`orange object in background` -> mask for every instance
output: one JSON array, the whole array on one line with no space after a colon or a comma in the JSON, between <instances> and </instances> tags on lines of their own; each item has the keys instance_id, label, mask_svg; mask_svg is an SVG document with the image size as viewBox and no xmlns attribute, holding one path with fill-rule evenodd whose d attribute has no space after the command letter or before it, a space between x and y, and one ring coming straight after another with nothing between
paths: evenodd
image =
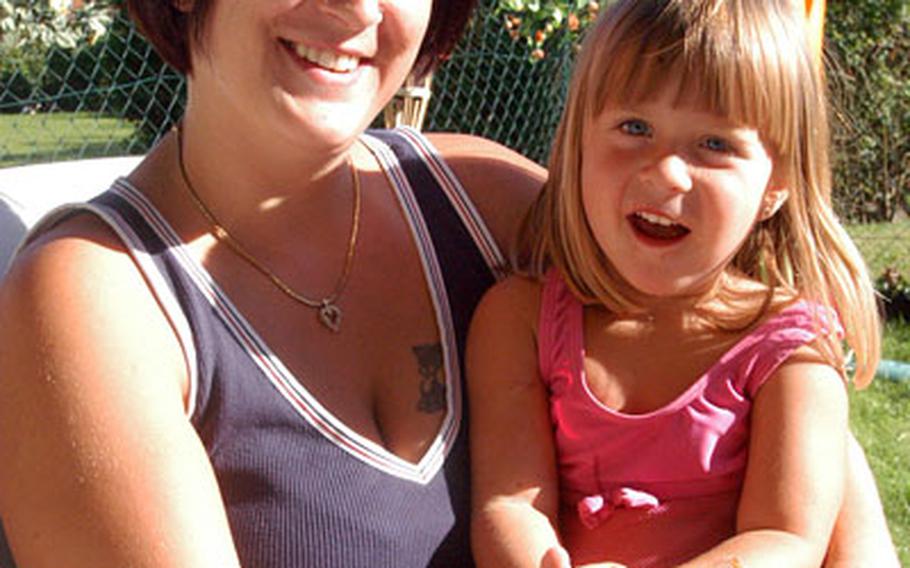
<instances>
[{"instance_id":1,"label":"orange object in background","mask_svg":"<svg viewBox=\"0 0 910 568\"><path fill-rule=\"evenodd\" d=\"M820 57L822 52L824 24L825 0L805 0L809 38L815 53Z\"/></svg>"}]
</instances>

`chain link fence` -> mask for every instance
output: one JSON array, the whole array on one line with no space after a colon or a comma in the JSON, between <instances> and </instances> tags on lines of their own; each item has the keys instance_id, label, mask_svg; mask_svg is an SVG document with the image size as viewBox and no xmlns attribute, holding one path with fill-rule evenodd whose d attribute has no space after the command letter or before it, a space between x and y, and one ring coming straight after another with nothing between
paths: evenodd
<instances>
[{"instance_id":1,"label":"chain link fence","mask_svg":"<svg viewBox=\"0 0 910 568\"><path fill-rule=\"evenodd\" d=\"M162 62L123 14L114 10L105 34L89 44L69 48L53 45L43 49L45 63L39 68L27 61L5 63L0 81L0 167L41 162L101 156L145 153L182 113L185 100L184 79ZM531 63L530 47L510 37L489 0L480 11L451 59L435 74L431 101L424 129L469 132L495 139L541 162L545 160L553 130L557 123L570 67L570 45L537 63Z\"/></svg>"},{"instance_id":2,"label":"chain link fence","mask_svg":"<svg viewBox=\"0 0 910 568\"><path fill-rule=\"evenodd\" d=\"M573 47L565 42L553 41L554 48L541 60L532 63L532 48L522 41L512 39L504 26L502 17L496 14L491 1L482 1L480 11L451 59L436 73L426 128L431 131L452 131L470 133L493 139L522 153L540 163L546 163L552 137L559 120L571 72Z\"/></svg>"},{"instance_id":3,"label":"chain link fence","mask_svg":"<svg viewBox=\"0 0 910 568\"><path fill-rule=\"evenodd\" d=\"M76 1L70 0L0 0L0 167L92 157L144 153L184 112L184 79L162 62L122 13L115 9L116 0ZM466 132L492 138L544 164L559 116L571 68L573 47L565 41L550 42L550 51L542 60L532 63L532 48L525 41L512 39L495 8L497 0L481 0L481 7L454 55L435 75L424 130ZM900 209L887 223L855 224L852 231L876 277L890 267L910 279L910 222ZM59 24L54 20L43 27L77 37L25 37L19 32L35 22L15 22L9 15L9 5L29 13L29 5L43 19L63 18ZM842 172L858 166L868 169L877 155L856 156L842 150L837 168ZM838 175L840 195L849 196L856 185L850 176ZM86 16L72 6L110 7L100 16ZM842 73L854 86L860 74L847 69ZM849 142L858 136L842 130L839 139ZM910 190L902 181L897 190L910 198ZM841 206L841 211L852 219L849 208Z\"/></svg>"}]
</instances>

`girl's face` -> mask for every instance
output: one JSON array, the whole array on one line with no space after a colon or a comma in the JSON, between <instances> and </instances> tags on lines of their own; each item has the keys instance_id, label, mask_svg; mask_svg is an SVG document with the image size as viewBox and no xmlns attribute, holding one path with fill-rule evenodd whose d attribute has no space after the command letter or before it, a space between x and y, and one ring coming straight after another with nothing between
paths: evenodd
<instances>
[{"instance_id":1,"label":"girl's face","mask_svg":"<svg viewBox=\"0 0 910 568\"><path fill-rule=\"evenodd\" d=\"M428 25L433 0L217 0L209 17L206 39L194 50L190 105L204 106L217 105L213 112L221 112L227 120L250 117L273 131L275 140L295 144L337 146L346 144L361 133L401 85L410 70Z\"/></svg>"},{"instance_id":2,"label":"girl's face","mask_svg":"<svg viewBox=\"0 0 910 568\"><path fill-rule=\"evenodd\" d=\"M608 105L585 129L582 156L582 199L586 217L597 243L622 277L640 293L657 297L687 296L703 293L712 286L774 197L786 196L785 190L772 187L773 160L756 129L731 123L727 119L675 101L676 89L666 87L655 100L633 105Z\"/></svg>"}]
</instances>

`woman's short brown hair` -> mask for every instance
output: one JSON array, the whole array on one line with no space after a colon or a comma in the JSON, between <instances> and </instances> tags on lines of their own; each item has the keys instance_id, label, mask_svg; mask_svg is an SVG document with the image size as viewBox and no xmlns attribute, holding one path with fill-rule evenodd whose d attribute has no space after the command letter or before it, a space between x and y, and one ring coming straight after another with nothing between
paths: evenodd
<instances>
[{"instance_id":1,"label":"woman's short brown hair","mask_svg":"<svg viewBox=\"0 0 910 568\"><path fill-rule=\"evenodd\" d=\"M131 16L147 39L151 42L163 59L183 74L191 73L190 38L195 42L202 42L208 17L215 0L193 0L189 11L179 10L171 0L127 0L127 5ZM476 0L433 0L431 18L415 64L415 72L422 74L435 68L454 48L463 31L476 4Z\"/></svg>"}]
</instances>

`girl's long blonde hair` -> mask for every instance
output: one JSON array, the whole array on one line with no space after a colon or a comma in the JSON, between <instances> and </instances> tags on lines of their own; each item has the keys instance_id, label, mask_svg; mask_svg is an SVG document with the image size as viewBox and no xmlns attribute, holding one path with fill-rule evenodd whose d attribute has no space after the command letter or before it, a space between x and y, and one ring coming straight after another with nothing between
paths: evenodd
<instances>
[{"instance_id":1,"label":"girl's long blonde hair","mask_svg":"<svg viewBox=\"0 0 910 568\"><path fill-rule=\"evenodd\" d=\"M732 261L730 268L767 285L770 290L783 289L836 311L844 328L846 340L856 357L855 383L863 387L872 379L879 359L880 323L874 291L862 258L834 214L831 203L827 93L823 69L806 33L802 2L790 0L620 0L612 4L587 33L571 83L567 105L558 128L549 164L550 177L527 217L519 240L517 263L524 272L539 276L551 266L562 271L574 293L586 303L596 303L618 313L638 310L634 300L621 292L620 278L598 246L585 217L581 199L582 142L585 128L607 103L644 99L678 79L678 96L759 131L774 157L775 176L789 188L789 199L774 216L758 223ZM839 369L843 364L839 342L830 337L822 345L826 358Z\"/></svg>"}]
</instances>

